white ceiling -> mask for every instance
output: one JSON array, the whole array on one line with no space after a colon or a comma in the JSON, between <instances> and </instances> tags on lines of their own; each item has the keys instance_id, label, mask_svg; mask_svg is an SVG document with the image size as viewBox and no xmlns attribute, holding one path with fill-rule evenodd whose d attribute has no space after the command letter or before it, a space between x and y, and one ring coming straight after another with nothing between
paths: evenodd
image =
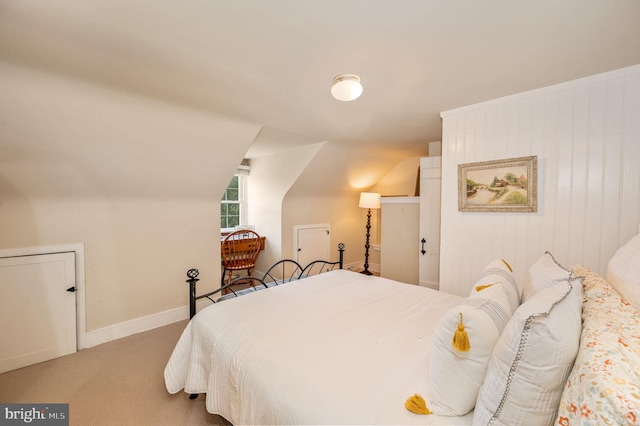
<instances>
[{"instance_id":1,"label":"white ceiling","mask_svg":"<svg viewBox=\"0 0 640 426\"><path fill-rule=\"evenodd\" d=\"M491 0L55 0L0 0L0 59L97 82L239 118L265 126L247 156L258 156L280 149L327 140L335 142L405 148L441 139L441 111L640 63L640 0ZM365 89L360 99L346 104L332 99L329 92L332 77L345 72L359 74Z\"/></svg>"}]
</instances>

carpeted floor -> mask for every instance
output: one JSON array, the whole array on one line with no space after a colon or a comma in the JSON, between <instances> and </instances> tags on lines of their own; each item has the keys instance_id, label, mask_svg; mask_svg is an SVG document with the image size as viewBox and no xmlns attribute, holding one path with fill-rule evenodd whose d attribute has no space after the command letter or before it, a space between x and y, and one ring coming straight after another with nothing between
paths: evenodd
<instances>
[{"instance_id":1,"label":"carpeted floor","mask_svg":"<svg viewBox=\"0 0 640 426\"><path fill-rule=\"evenodd\" d=\"M172 350L187 322L183 321L107 343L66 356L24 368L0 374L0 403L69 403L70 425L213 425L230 426L224 418L207 413L203 394L195 400L189 400L188 394L181 392L171 396L165 389L163 372Z\"/></svg>"}]
</instances>

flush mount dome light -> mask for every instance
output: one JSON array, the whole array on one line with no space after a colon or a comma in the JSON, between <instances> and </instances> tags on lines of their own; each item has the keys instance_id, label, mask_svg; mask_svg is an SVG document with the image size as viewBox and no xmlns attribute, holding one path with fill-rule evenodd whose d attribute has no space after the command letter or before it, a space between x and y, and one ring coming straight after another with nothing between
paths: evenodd
<instances>
[{"instance_id":1,"label":"flush mount dome light","mask_svg":"<svg viewBox=\"0 0 640 426\"><path fill-rule=\"evenodd\" d=\"M333 78L333 85L331 89L332 96L336 99L342 101L352 101L358 98L362 94L363 86L361 85L359 76L352 74L342 74Z\"/></svg>"}]
</instances>

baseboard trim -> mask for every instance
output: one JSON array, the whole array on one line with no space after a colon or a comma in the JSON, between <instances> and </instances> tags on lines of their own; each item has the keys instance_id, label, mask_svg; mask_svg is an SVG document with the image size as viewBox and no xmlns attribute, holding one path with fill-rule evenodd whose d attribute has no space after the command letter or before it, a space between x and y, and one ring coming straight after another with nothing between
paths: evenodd
<instances>
[{"instance_id":1,"label":"baseboard trim","mask_svg":"<svg viewBox=\"0 0 640 426\"><path fill-rule=\"evenodd\" d=\"M344 269L349 270L360 270L364 269L364 262L362 261L356 261L358 262L354 262L347 264L343 265ZM368 270L372 272L379 273L380 273L380 269L379 264L375 263L371 263L373 264L369 264Z\"/></svg>"},{"instance_id":2,"label":"baseboard trim","mask_svg":"<svg viewBox=\"0 0 640 426\"><path fill-rule=\"evenodd\" d=\"M147 316L134 319L100 329L85 333L83 340L82 338L83 346L77 349L84 349L143 332L184 320L189 319L189 306L183 306ZM202 300L197 302L197 310L203 306L200 305L208 305L212 303L208 301Z\"/></svg>"}]
</instances>

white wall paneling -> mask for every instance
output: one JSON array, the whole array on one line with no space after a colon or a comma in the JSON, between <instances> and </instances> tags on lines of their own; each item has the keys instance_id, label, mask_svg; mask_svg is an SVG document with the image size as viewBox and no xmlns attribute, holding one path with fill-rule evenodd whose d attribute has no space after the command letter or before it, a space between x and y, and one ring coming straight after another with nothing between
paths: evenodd
<instances>
[{"instance_id":1,"label":"white wall paneling","mask_svg":"<svg viewBox=\"0 0 640 426\"><path fill-rule=\"evenodd\" d=\"M615 251L636 233L640 222L640 79L640 65L443 113L441 276L440 290L467 295L476 276L489 261L502 256L512 264L521 287L531 264L548 249L566 267L583 262L604 275L608 261ZM538 213L496 213L458 212L457 207L457 164L523 156L538 155Z\"/></svg>"}]
</instances>

